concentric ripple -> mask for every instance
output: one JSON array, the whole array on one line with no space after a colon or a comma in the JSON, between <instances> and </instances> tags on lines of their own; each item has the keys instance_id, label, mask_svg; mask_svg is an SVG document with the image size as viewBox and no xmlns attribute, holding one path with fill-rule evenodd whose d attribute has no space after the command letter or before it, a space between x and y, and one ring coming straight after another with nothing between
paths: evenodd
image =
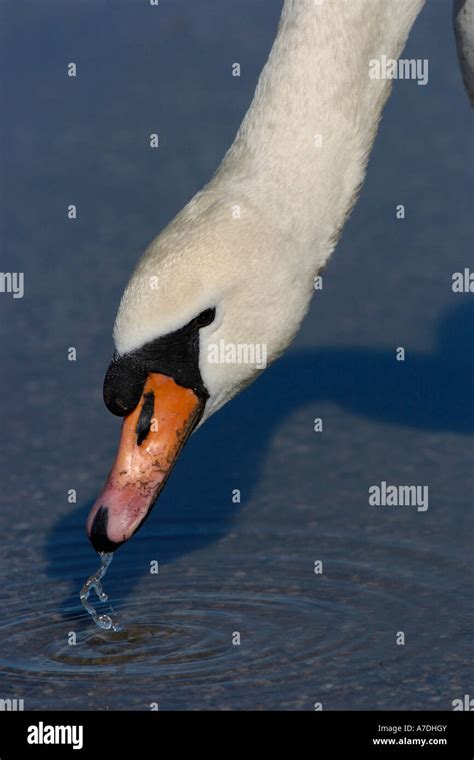
<instances>
[{"instance_id":1,"label":"concentric ripple","mask_svg":"<svg viewBox=\"0 0 474 760\"><path fill-rule=\"evenodd\" d=\"M293 652L297 661L302 656L323 656L344 647L343 618L354 615L354 609L341 609L338 604L320 599L307 599L270 592L263 594L251 590L242 593L202 591L196 588L189 593L170 596L150 596L145 600L128 600L123 608L124 631L101 631L93 627L83 614L71 618L66 622L52 609L43 612L39 618L26 615L0 627L0 637L9 641L9 647L14 647L17 655L13 667L24 672L48 674L69 672L78 675L116 673L116 666L134 675L149 674L151 662L155 672L161 676L173 674L185 679L190 675L222 673L226 678L231 678L233 669L240 667L243 654L248 668L254 659L261 668L271 671L284 655ZM290 620L293 633L284 650L279 639L282 623L287 627ZM31 652L44 636L50 641L39 656L31 659ZM10 669L13 663L0 656L0 669ZM234 632L240 634L240 645L231 643ZM68 636L71 632L76 634L76 644L68 643ZM320 631L315 635L318 619Z\"/></svg>"},{"instance_id":2,"label":"concentric ripple","mask_svg":"<svg viewBox=\"0 0 474 760\"><path fill-rule=\"evenodd\" d=\"M311 709L315 699L330 699L336 685L347 694L362 690L393 689L394 680L415 678L429 651L430 657L440 638L432 621L443 598L438 579L443 577L443 560L408 548L372 545L371 563L366 562L357 543L345 544L342 552L338 537L328 536L324 538L329 559L320 577L313 573L311 556L281 555L277 564L256 556L253 570L236 570L235 555L230 566L194 568L167 566L157 579L139 575L134 592L123 597L111 595L111 601L123 624L123 631L101 631L73 604L59 612L60 592L44 606L42 596L26 586L12 598L0 625L0 679L9 683L14 696L32 696L35 706L63 707L62 695L67 694L66 708L119 709L126 702L128 709L146 709L156 700L165 708L184 708L195 703L224 708L237 689L240 703L251 708L299 707ZM423 564L427 583L415 585L408 569ZM406 631L407 647L397 647L395 639L398 630ZM121 572L119 556L113 570ZM398 564L386 561L396 554ZM446 622L441 635L448 635Z\"/></svg>"}]
</instances>

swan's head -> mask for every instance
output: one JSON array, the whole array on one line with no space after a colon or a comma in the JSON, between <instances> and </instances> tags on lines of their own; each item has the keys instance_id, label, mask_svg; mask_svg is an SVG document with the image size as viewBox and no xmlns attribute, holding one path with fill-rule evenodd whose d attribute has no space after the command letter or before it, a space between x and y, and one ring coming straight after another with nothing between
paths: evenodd
<instances>
[{"instance_id":1,"label":"swan's head","mask_svg":"<svg viewBox=\"0 0 474 760\"><path fill-rule=\"evenodd\" d=\"M123 295L114 330L116 351L105 377L104 398L109 411L124 418L118 455L105 487L89 515L87 530L96 551L112 551L133 535L149 514L186 440L196 427L258 375L288 344L303 316L312 286L303 273L294 270L284 244L254 219L233 218L231 205L213 204L198 211L195 200L153 242L138 265Z\"/></svg>"}]
</instances>

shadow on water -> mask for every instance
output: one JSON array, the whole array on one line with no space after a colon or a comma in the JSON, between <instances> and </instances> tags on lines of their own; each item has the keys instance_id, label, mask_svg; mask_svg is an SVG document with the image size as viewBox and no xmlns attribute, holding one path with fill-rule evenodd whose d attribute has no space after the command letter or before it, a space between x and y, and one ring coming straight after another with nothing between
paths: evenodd
<instances>
[{"instance_id":1,"label":"shadow on water","mask_svg":"<svg viewBox=\"0 0 474 760\"><path fill-rule=\"evenodd\" d=\"M120 550L120 574L112 573L106 584L112 598L127 599L141 577L148 572L150 558L168 563L218 540L230 531L238 506L231 504L230 493L237 485L249 498L256 483L276 426L295 409L313 402L315 415L321 402L330 401L358 415L384 423L425 430L468 434L474 431L474 412L470 384L473 369L472 340L474 333L474 306L464 300L446 313L438 324L436 349L430 354L407 355L404 363L395 361L395 348L387 350L344 347L296 351L282 358L251 387L211 419L190 441L146 525L135 539ZM92 504L88 503L59 519L49 535L46 546L49 575L71 585L62 609L64 616L77 615L79 590L86 574L95 569L95 559L84 533L85 518Z\"/></svg>"}]
</instances>

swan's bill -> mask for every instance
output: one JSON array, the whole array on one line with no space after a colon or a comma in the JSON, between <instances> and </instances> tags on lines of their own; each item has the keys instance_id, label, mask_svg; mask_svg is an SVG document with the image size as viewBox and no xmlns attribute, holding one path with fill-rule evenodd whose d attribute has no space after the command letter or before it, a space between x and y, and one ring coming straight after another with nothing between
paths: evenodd
<instances>
[{"instance_id":1,"label":"swan's bill","mask_svg":"<svg viewBox=\"0 0 474 760\"><path fill-rule=\"evenodd\" d=\"M150 512L184 444L201 417L206 400L197 396L192 389L180 386L170 377L162 374L152 373L147 377L139 403L133 411L124 419L117 457L104 489L94 504L87 521L87 531L92 544L97 551L111 552L132 536L138 529Z\"/></svg>"}]
</instances>

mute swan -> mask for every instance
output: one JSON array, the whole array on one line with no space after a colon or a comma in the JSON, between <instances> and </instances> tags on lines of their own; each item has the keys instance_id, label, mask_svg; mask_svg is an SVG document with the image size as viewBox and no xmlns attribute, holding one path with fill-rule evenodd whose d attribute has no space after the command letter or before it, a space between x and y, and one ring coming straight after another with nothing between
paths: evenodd
<instances>
[{"instance_id":1,"label":"mute swan","mask_svg":"<svg viewBox=\"0 0 474 760\"><path fill-rule=\"evenodd\" d=\"M239 347L264 347L268 363L276 359L290 343L308 309L315 275L324 267L336 244L343 225L357 197L384 104L389 96L391 80L369 77L370 60L398 58L425 0L285 0L276 38L249 109L232 144L213 178L153 241L138 264L123 294L114 328L115 353L104 380L104 400L110 411L124 418L117 458L106 484L89 515L86 529L96 551L113 551L134 534L150 512L184 443L194 430L256 377L260 369L249 361L235 361ZM216 346L225 347L218 361L210 359Z\"/></svg>"}]
</instances>

